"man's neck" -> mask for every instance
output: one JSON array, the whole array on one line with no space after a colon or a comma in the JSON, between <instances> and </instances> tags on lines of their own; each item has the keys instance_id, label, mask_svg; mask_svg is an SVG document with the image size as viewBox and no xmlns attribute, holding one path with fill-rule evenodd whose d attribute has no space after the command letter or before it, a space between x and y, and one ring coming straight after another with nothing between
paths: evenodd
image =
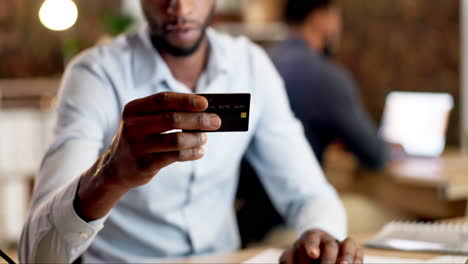
<instances>
[{"instance_id":1,"label":"man's neck","mask_svg":"<svg viewBox=\"0 0 468 264\"><path fill-rule=\"evenodd\" d=\"M305 41L310 48L315 51L319 53L321 53L323 50L325 46L325 41L323 37L317 32L313 30L306 26L302 26L304 27L298 27L293 29L293 32L300 37L305 40Z\"/></svg>"},{"instance_id":2,"label":"man's neck","mask_svg":"<svg viewBox=\"0 0 468 264\"><path fill-rule=\"evenodd\" d=\"M181 82L193 91L195 91L199 79L206 67L208 59L209 45L207 37L206 36L199 48L195 53L185 57L177 57L170 54L166 52L160 51L161 56L164 60L168 66L175 79Z\"/></svg>"}]
</instances>

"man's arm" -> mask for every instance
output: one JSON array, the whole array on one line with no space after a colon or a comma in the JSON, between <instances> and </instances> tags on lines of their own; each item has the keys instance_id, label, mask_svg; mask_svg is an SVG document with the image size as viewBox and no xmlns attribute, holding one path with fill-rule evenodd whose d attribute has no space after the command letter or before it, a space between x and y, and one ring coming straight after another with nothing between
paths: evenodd
<instances>
[{"instance_id":1,"label":"man's arm","mask_svg":"<svg viewBox=\"0 0 468 264\"><path fill-rule=\"evenodd\" d=\"M330 67L330 72L322 75L323 80L317 88L321 92L324 101L320 107L323 111L326 119L324 121L337 137L345 145L346 149L355 155L363 166L372 169L379 169L383 167L388 159L388 146L379 135L375 126L371 120L368 114L364 109L361 101L354 81L347 73L339 68ZM309 84L313 86L314 82Z\"/></svg>"},{"instance_id":2,"label":"man's arm","mask_svg":"<svg viewBox=\"0 0 468 264\"><path fill-rule=\"evenodd\" d=\"M220 126L220 120L218 116L199 112L207 109L208 103L204 97L186 94L162 93L133 101L125 106L118 130L109 148L101 155L104 134L109 132L105 124L108 119L116 118L120 119L120 113L102 113L110 108L116 108L117 104L108 103L115 96L102 92L110 90L98 76L103 76L88 67L76 66L65 78L63 92L59 101L56 141L44 160L34 193L32 209L25 225L20 242L20 261L25 262L73 262L89 247L97 233L103 226L106 216L123 195L130 189L146 184L157 174L160 169L175 162L200 159L204 155L202 147L208 139L203 133L183 133L161 134L174 129L199 130L217 130Z\"/></svg>"},{"instance_id":3,"label":"man's arm","mask_svg":"<svg viewBox=\"0 0 468 264\"><path fill-rule=\"evenodd\" d=\"M164 134L165 132L177 129L184 130L194 130L211 131L219 129L221 122L218 116L200 112L206 110L208 106L207 100L203 97L191 94L160 93L144 98L138 99L127 104L123 112L119 129L109 149L94 165L89 171L83 174L77 194L76 205L79 209L79 215L84 219L91 221L106 216L124 194L131 189L147 184L163 168L177 162L198 160L203 157L204 151L202 147L207 141L207 135L203 133L190 133L184 132Z\"/></svg>"},{"instance_id":4,"label":"man's arm","mask_svg":"<svg viewBox=\"0 0 468 264\"><path fill-rule=\"evenodd\" d=\"M322 258L324 260L351 259L352 263L356 255L356 249L351 246L352 240L346 240L340 244L336 240L343 241L346 236L346 215L342 204L332 186L327 182L313 153L305 137L301 123L295 118L289 105L283 83L272 65L262 51L257 50L253 52L255 69L262 69L261 72L256 72L257 79L253 87L257 103L261 104L260 120L256 126L255 134L248 151L247 157L258 173L263 184L277 209L297 230L299 239L292 251L292 256L302 256L307 264L310 259ZM315 242L308 244L304 242L310 238ZM301 254L306 248L311 254Z\"/></svg>"},{"instance_id":5,"label":"man's arm","mask_svg":"<svg viewBox=\"0 0 468 264\"><path fill-rule=\"evenodd\" d=\"M32 199L32 205L21 236L19 253L21 262L71 262L79 256L90 244L95 235L102 227L104 219L87 223L77 216L73 208L73 201L75 197L80 175L89 168L97 160L104 145L104 135L109 126L109 121L106 117L116 113L115 102L111 101L113 97L105 86L105 82L97 77L96 70L81 63L77 62L66 71L60 92L57 107L57 118L54 130L54 141L43 160L36 181Z\"/></svg>"},{"instance_id":6,"label":"man's arm","mask_svg":"<svg viewBox=\"0 0 468 264\"><path fill-rule=\"evenodd\" d=\"M246 156L258 173L261 181L277 210L295 227L299 235L306 230L312 228L321 228L332 234L338 239L344 239L346 234L346 217L341 203L333 187L327 182L319 165L304 135L302 124L294 115L289 105L288 98L282 81L269 60L262 56L263 51L257 51L255 63L261 64L254 67L263 71L256 75L261 76L253 86L257 90L253 93L258 103L262 106L259 121L256 125L255 135L250 145Z\"/></svg>"}]
</instances>

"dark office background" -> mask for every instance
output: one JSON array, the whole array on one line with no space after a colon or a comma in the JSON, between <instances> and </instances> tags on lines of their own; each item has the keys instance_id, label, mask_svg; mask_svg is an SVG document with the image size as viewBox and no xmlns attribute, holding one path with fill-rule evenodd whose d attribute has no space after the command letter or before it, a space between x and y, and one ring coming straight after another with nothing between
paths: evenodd
<instances>
[{"instance_id":1,"label":"dark office background","mask_svg":"<svg viewBox=\"0 0 468 264\"><path fill-rule=\"evenodd\" d=\"M448 134L448 144L457 144L459 140L460 50L459 0L430 1L426 0L338 0L342 3L345 26L345 34L338 58L353 73L361 87L364 104L376 122L381 118L386 93L395 90L449 92L455 97L456 107L452 113ZM65 32L53 32L46 29L40 24L36 13L42 1L28 0L0 0L0 57L2 61L0 65L0 78L20 78L60 76L64 67L64 61L77 52L94 44L106 31L104 19L109 16L118 16L120 8L117 0L76 0L80 12L80 17L75 27Z\"/></svg>"}]
</instances>

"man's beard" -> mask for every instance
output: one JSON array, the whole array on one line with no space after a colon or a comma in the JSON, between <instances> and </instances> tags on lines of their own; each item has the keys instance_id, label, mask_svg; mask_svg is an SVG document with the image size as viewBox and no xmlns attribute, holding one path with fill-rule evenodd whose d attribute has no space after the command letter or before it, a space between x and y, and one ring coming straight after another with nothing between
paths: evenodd
<instances>
[{"instance_id":1,"label":"man's beard","mask_svg":"<svg viewBox=\"0 0 468 264\"><path fill-rule=\"evenodd\" d=\"M191 55L197 51L200 47L206 35L206 28L202 28L201 33L199 38L195 43L195 44L187 48L183 48L177 47L168 42L166 38L163 36L159 34L155 34L151 36L151 39L154 46L158 49L166 52L173 56L178 57L186 57Z\"/></svg>"},{"instance_id":2,"label":"man's beard","mask_svg":"<svg viewBox=\"0 0 468 264\"><path fill-rule=\"evenodd\" d=\"M334 57L336 50L335 45L330 42L332 41L327 41L327 42L324 47L322 51L322 55L327 58L332 59Z\"/></svg>"},{"instance_id":3,"label":"man's beard","mask_svg":"<svg viewBox=\"0 0 468 264\"><path fill-rule=\"evenodd\" d=\"M335 36L331 37L328 37L322 50L322 54L324 57L332 59L335 55L337 51L337 49L339 45L339 41L337 37Z\"/></svg>"},{"instance_id":4,"label":"man's beard","mask_svg":"<svg viewBox=\"0 0 468 264\"><path fill-rule=\"evenodd\" d=\"M155 48L166 52L173 56L178 57L186 57L191 55L197 51L200 47L204 40L206 36L206 32L214 14L215 9L214 6L209 15L205 21L200 27L200 35L196 42L192 46L188 47L178 47L170 43L165 36L163 26L156 26L157 30L151 29L151 40Z\"/></svg>"}]
</instances>

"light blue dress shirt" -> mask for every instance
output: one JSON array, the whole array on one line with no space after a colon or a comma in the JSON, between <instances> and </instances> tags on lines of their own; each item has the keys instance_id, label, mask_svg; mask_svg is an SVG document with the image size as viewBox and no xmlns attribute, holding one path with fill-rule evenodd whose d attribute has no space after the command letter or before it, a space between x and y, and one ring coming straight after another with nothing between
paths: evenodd
<instances>
[{"instance_id":1,"label":"light blue dress shirt","mask_svg":"<svg viewBox=\"0 0 468 264\"><path fill-rule=\"evenodd\" d=\"M291 111L282 81L264 51L244 38L232 38L209 29L207 33L211 49L207 66L196 88L196 93L252 93L249 133L209 133L205 158L198 161L173 164L160 171L149 184L129 191L105 218L86 223L74 212L73 203L80 175L90 167L108 148L119 125L123 108L130 101L164 91L187 93L193 92L174 78L168 67L151 44L147 25L137 32L122 36L110 44L94 48L85 52L70 64L64 76L58 102L54 142L43 160L36 182L30 214L24 228L20 243L20 258L22 262L71 262L83 255L85 263L114 262L156 262L164 259L233 251L240 247L233 203L237 186L240 160L245 153L257 170L276 207L300 233L311 228L322 228L340 240L346 236L346 219L343 207L335 191L326 180L305 138L302 127Z\"/></svg>"}]
</instances>

